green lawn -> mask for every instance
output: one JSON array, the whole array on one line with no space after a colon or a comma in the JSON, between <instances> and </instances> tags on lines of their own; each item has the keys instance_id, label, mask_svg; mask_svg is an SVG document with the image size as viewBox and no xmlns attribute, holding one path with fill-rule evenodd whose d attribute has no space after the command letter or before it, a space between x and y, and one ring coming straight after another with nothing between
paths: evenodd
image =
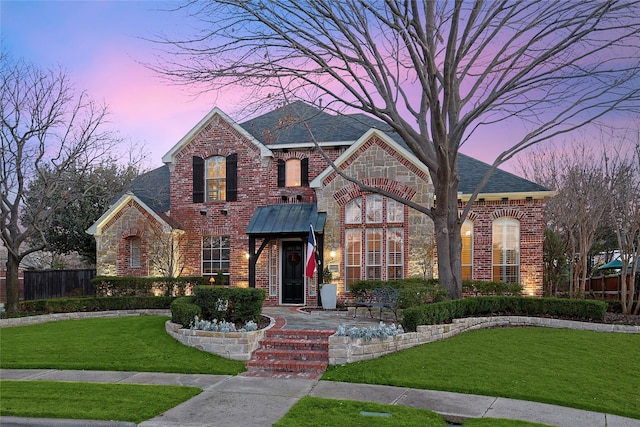
<instances>
[{"instance_id":1,"label":"green lawn","mask_svg":"<svg viewBox=\"0 0 640 427\"><path fill-rule=\"evenodd\" d=\"M0 400L0 415L11 416L45 418L59 418L128 421L138 423L154 417L200 393L200 388L190 387L155 385L112 384L44 381L5 381L0 381L2 396Z\"/></svg>"},{"instance_id":2,"label":"green lawn","mask_svg":"<svg viewBox=\"0 0 640 427\"><path fill-rule=\"evenodd\" d=\"M337 367L331 367L321 379L326 380L389 385L504 397L548 403L600 412L604 412L640 419L640 389L638 385L638 357L640 353L640 334L597 333L597 332L542 328L506 328L468 332L450 339L424 345L376 359Z\"/></svg>"},{"instance_id":3,"label":"green lawn","mask_svg":"<svg viewBox=\"0 0 640 427\"><path fill-rule=\"evenodd\" d=\"M277 422L273 427L297 427L303 425L307 427L382 427L386 426L401 427L441 427L447 425L446 421L438 414L432 411L399 405L388 405L366 402L326 399L306 396L299 400L284 417ZM487 418L485 419L471 419L464 422L464 427L549 427L545 425L522 421Z\"/></svg>"},{"instance_id":4,"label":"green lawn","mask_svg":"<svg viewBox=\"0 0 640 427\"><path fill-rule=\"evenodd\" d=\"M164 324L168 318L160 316L135 316L118 318L100 319L71 320L0 329L0 367L10 369L38 369L42 368L68 370L102 370L181 373L223 374L234 375L245 371L244 362L231 360L183 345L166 333Z\"/></svg>"}]
</instances>

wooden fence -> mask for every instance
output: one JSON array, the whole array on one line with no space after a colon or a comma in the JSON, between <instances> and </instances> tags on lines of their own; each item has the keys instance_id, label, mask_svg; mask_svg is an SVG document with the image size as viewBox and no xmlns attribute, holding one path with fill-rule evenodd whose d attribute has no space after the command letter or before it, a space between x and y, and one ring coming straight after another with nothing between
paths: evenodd
<instances>
[{"instance_id":1,"label":"wooden fence","mask_svg":"<svg viewBox=\"0 0 640 427\"><path fill-rule=\"evenodd\" d=\"M586 280L585 285L585 291L587 294L591 293L594 297L599 297L603 299L621 299L621 275L606 275L608 276L591 277ZM640 289L640 283L636 280L635 298L638 298L638 293ZM627 284L628 282L631 276L627 276Z\"/></svg>"},{"instance_id":2,"label":"wooden fence","mask_svg":"<svg viewBox=\"0 0 640 427\"><path fill-rule=\"evenodd\" d=\"M96 274L96 269L79 269L75 270L24 270L24 300L31 300L52 298L70 296L84 296L95 295L96 292L95 287L91 280Z\"/></svg>"}]
</instances>

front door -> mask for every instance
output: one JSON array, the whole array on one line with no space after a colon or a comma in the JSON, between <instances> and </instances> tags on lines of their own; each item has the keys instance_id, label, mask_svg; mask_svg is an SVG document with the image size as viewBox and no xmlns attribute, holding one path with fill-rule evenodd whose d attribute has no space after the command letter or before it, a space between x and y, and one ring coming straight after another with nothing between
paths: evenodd
<instances>
[{"instance_id":1,"label":"front door","mask_svg":"<svg viewBox=\"0 0 640 427\"><path fill-rule=\"evenodd\" d=\"M282 274L283 280L282 287L282 303L287 304L304 304L304 263L303 242L289 242L285 241L283 244L283 270Z\"/></svg>"}]
</instances>

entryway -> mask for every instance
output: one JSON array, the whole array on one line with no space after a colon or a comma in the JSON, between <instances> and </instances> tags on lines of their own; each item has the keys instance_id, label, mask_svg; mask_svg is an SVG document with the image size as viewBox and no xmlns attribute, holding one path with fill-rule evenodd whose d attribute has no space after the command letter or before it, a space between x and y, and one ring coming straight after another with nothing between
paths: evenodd
<instances>
[{"instance_id":1,"label":"entryway","mask_svg":"<svg viewBox=\"0 0 640 427\"><path fill-rule=\"evenodd\" d=\"M282 304L304 304L304 255L302 242L288 241L282 242Z\"/></svg>"}]
</instances>

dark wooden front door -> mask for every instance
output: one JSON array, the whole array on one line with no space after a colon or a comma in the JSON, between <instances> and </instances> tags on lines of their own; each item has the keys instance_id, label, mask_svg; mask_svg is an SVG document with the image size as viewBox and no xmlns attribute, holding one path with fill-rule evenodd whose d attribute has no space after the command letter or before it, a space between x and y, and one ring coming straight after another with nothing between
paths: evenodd
<instances>
[{"instance_id":1,"label":"dark wooden front door","mask_svg":"<svg viewBox=\"0 0 640 427\"><path fill-rule=\"evenodd\" d=\"M303 246L302 242L283 242L283 270L282 275L283 279L282 298L282 303L289 304L304 304L304 259Z\"/></svg>"}]
</instances>

